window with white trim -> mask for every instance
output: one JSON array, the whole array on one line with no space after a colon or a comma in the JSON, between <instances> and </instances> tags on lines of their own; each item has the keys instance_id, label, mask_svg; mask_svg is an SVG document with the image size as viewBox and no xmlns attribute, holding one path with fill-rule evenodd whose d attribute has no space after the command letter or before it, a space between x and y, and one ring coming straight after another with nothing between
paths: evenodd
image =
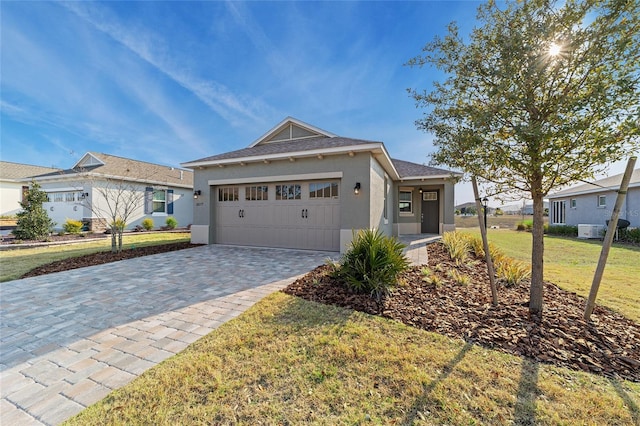
<instances>
[{"instance_id":1,"label":"window with white trim","mask_svg":"<svg viewBox=\"0 0 640 426\"><path fill-rule=\"evenodd\" d=\"M268 200L268 187L261 185L259 186L245 186L245 199L248 201L259 201Z\"/></svg>"},{"instance_id":2,"label":"window with white trim","mask_svg":"<svg viewBox=\"0 0 640 426\"><path fill-rule=\"evenodd\" d=\"M570 208L575 209L577 206L577 200L575 198L571 198L573 199L570 199Z\"/></svg>"},{"instance_id":3,"label":"window with white trim","mask_svg":"<svg viewBox=\"0 0 640 426\"><path fill-rule=\"evenodd\" d=\"M384 188L383 192L384 196L383 215L385 221L388 220L387 196L388 190L388 179L386 175L385 174L384 181Z\"/></svg>"},{"instance_id":4,"label":"window with white trim","mask_svg":"<svg viewBox=\"0 0 640 426\"><path fill-rule=\"evenodd\" d=\"M153 194L153 208L152 213L166 213L166 191L164 190L154 189Z\"/></svg>"},{"instance_id":5,"label":"window with white trim","mask_svg":"<svg viewBox=\"0 0 640 426\"><path fill-rule=\"evenodd\" d=\"M239 201L238 187L220 187L218 190L219 198L218 196L218 201L222 202L233 201Z\"/></svg>"},{"instance_id":6,"label":"window with white trim","mask_svg":"<svg viewBox=\"0 0 640 426\"><path fill-rule=\"evenodd\" d=\"M287 185L276 185L276 200L301 200L301 184L289 184Z\"/></svg>"},{"instance_id":7,"label":"window with white trim","mask_svg":"<svg viewBox=\"0 0 640 426\"><path fill-rule=\"evenodd\" d=\"M400 214L412 214L413 210L412 191L399 191L399 210Z\"/></svg>"},{"instance_id":8,"label":"window with white trim","mask_svg":"<svg viewBox=\"0 0 640 426\"><path fill-rule=\"evenodd\" d=\"M332 198L337 199L339 195L338 184L337 182L322 182L318 183L309 183L309 198Z\"/></svg>"},{"instance_id":9,"label":"window with white trim","mask_svg":"<svg viewBox=\"0 0 640 426\"><path fill-rule=\"evenodd\" d=\"M606 207L606 195L599 195L597 201L598 204L596 205L599 207Z\"/></svg>"},{"instance_id":10,"label":"window with white trim","mask_svg":"<svg viewBox=\"0 0 640 426\"><path fill-rule=\"evenodd\" d=\"M566 201L552 201L551 218L551 224L566 224L565 214L566 206Z\"/></svg>"}]
</instances>

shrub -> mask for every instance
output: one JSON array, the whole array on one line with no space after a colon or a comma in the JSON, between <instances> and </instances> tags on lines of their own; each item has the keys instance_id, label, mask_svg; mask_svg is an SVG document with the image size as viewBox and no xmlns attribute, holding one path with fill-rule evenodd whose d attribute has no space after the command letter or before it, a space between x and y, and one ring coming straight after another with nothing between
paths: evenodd
<instances>
[{"instance_id":1,"label":"shrub","mask_svg":"<svg viewBox=\"0 0 640 426\"><path fill-rule=\"evenodd\" d=\"M81 221L79 221L71 219L67 219L64 224L63 227L64 232L72 234L80 234L82 230L83 224Z\"/></svg>"},{"instance_id":2,"label":"shrub","mask_svg":"<svg viewBox=\"0 0 640 426\"><path fill-rule=\"evenodd\" d=\"M147 231L149 231L153 229L154 227L154 223L153 219L149 218L145 218L141 223L143 228Z\"/></svg>"},{"instance_id":3,"label":"shrub","mask_svg":"<svg viewBox=\"0 0 640 426\"><path fill-rule=\"evenodd\" d=\"M441 286L443 284L443 280L440 276L436 275L432 275L429 279L429 282L433 285L437 287Z\"/></svg>"},{"instance_id":4,"label":"shrub","mask_svg":"<svg viewBox=\"0 0 640 426\"><path fill-rule=\"evenodd\" d=\"M467 242L470 249L477 258L483 258L485 255L482 239L468 234Z\"/></svg>"},{"instance_id":5,"label":"shrub","mask_svg":"<svg viewBox=\"0 0 640 426\"><path fill-rule=\"evenodd\" d=\"M631 243L640 244L640 228L625 228L627 229L620 230L619 235L620 240L626 241Z\"/></svg>"},{"instance_id":6,"label":"shrub","mask_svg":"<svg viewBox=\"0 0 640 426\"><path fill-rule=\"evenodd\" d=\"M578 230L577 226L563 225L552 225L548 226L547 233L550 235L554 235L574 237L578 237Z\"/></svg>"},{"instance_id":7,"label":"shrub","mask_svg":"<svg viewBox=\"0 0 640 426\"><path fill-rule=\"evenodd\" d=\"M48 217L47 213L42 204L49 200L46 192L42 191L37 183L33 181L30 188L25 192L24 199L20 204L23 210L17 213L17 219L16 228L13 232L17 239L30 240L42 238L48 235L55 223Z\"/></svg>"},{"instance_id":8,"label":"shrub","mask_svg":"<svg viewBox=\"0 0 640 426\"><path fill-rule=\"evenodd\" d=\"M178 222L174 217L170 216L168 217L167 218L165 223L168 229L174 229L177 227L178 223Z\"/></svg>"},{"instance_id":9,"label":"shrub","mask_svg":"<svg viewBox=\"0 0 640 426\"><path fill-rule=\"evenodd\" d=\"M353 241L344 256L340 267L336 269L334 276L343 280L348 287L358 292L369 293L379 301L385 295L396 285L398 275L409 267L410 263L403 252L405 245L399 242L396 238L384 236L380 231L367 229L354 233Z\"/></svg>"},{"instance_id":10,"label":"shrub","mask_svg":"<svg viewBox=\"0 0 640 426\"><path fill-rule=\"evenodd\" d=\"M122 231L125 229L126 225L125 221L119 218L114 221L110 223L110 228L113 230L118 231Z\"/></svg>"},{"instance_id":11,"label":"shrub","mask_svg":"<svg viewBox=\"0 0 640 426\"><path fill-rule=\"evenodd\" d=\"M469 250L469 245L468 240L465 234L455 231L451 232L447 232L443 234L442 240L452 260L456 262L459 265L465 262L468 256Z\"/></svg>"},{"instance_id":12,"label":"shrub","mask_svg":"<svg viewBox=\"0 0 640 426\"><path fill-rule=\"evenodd\" d=\"M518 223L516 229L519 231L526 231L531 232L533 228L533 220L531 219L527 219Z\"/></svg>"},{"instance_id":13,"label":"shrub","mask_svg":"<svg viewBox=\"0 0 640 426\"><path fill-rule=\"evenodd\" d=\"M471 278L470 276L460 272L456 269L453 269L448 272L449 277L457 284L463 286L468 286L471 282Z\"/></svg>"},{"instance_id":14,"label":"shrub","mask_svg":"<svg viewBox=\"0 0 640 426\"><path fill-rule=\"evenodd\" d=\"M506 258L497 264L496 269L496 273L497 277L505 282L505 286L509 287L517 285L530 276L530 269L522 263L508 258Z\"/></svg>"}]
</instances>

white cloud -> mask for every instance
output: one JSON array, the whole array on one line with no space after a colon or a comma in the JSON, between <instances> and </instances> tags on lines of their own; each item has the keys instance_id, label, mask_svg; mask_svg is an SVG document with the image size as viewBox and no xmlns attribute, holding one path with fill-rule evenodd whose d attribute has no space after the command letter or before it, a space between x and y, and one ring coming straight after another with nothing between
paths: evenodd
<instances>
[{"instance_id":1,"label":"white cloud","mask_svg":"<svg viewBox=\"0 0 640 426\"><path fill-rule=\"evenodd\" d=\"M138 28L134 31L120 24L114 16L107 10L93 3L72 2L74 3L62 3L65 7L90 24L96 29L104 33L121 44L179 85L190 92L211 109L234 126L242 126L248 119L252 121L261 121L261 115L259 109L254 107L261 104L253 99L246 100L247 96L239 96L224 85L214 80L205 80L193 75L172 60L171 53L167 51L165 41L159 36L154 34L149 31Z\"/></svg>"}]
</instances>

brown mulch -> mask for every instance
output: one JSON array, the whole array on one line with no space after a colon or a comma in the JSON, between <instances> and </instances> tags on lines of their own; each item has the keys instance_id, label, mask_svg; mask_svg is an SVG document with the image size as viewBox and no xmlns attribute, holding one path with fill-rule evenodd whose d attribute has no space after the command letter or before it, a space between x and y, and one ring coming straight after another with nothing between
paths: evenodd
<instances>
[{"instance_id":1,"label":"brown mulch","mask_svg":"<svg viewBox=\"0 0 640 426\"><path fill-rule=\"evenodd\" d=\"M596 306L590 322L583 321L585 299L573 293L565 291L548 282L544 283L544 305L542 318L530 317L528 309L529 283L511 287L498 286L499 306L492 306L486 265L482 260L460 266L459 270L472 277L472 283L466 286L457 285L447 277L447 271L456 267L440 242L428 246L428 266L443 279L443 285L435 286L423 281L422 266L412 268L401 276L401 284L379 303L369 295L356 294L328 275L329 266L320 266L284 289L285 293L316 302L340 306L400 321L405 324L508 353L529 358L538 362L556 365L636 382L640 382L640 325L605 307ZM441 265L442 272L436 272L436 265Z\"/></svg>"},{"instance_id":2,"label":"brown mulch","mask_svg":"<svg viewBox=\"0 0 640 426\"><path fill-rule=\"evenodd\" d=\"M32 277L51 273L64 271L83 267L103 264L122 260L185 249L200 246L189 242L174 243L159 245L130 248L124 250L119 253L105 252L100 252L56 261L36 268L28 272L19 278Z\"/></svg>"}]
</instances>

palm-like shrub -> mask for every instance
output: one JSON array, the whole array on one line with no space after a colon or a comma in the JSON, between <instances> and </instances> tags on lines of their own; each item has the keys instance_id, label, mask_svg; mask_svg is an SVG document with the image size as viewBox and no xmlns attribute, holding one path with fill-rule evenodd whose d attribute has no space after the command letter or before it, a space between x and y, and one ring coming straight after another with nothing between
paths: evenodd
<instances>
[{"instance_id":1,"label":"palm-like shrub","mask_svg":"<svg viewBox=\"0 0 640 426\"><path fill-rule=\"evenodd\" d=\"M369 293L379 301L385 295L396 285L398 275L409 267L410 263L403 252L405 245L401 243L395 238L385 236L378 230L367 229L354 233L353 241L344 256L340 266L335 271L334 276L343 280L346 285L357 292Z\"/></svg>"}]
</instances>

